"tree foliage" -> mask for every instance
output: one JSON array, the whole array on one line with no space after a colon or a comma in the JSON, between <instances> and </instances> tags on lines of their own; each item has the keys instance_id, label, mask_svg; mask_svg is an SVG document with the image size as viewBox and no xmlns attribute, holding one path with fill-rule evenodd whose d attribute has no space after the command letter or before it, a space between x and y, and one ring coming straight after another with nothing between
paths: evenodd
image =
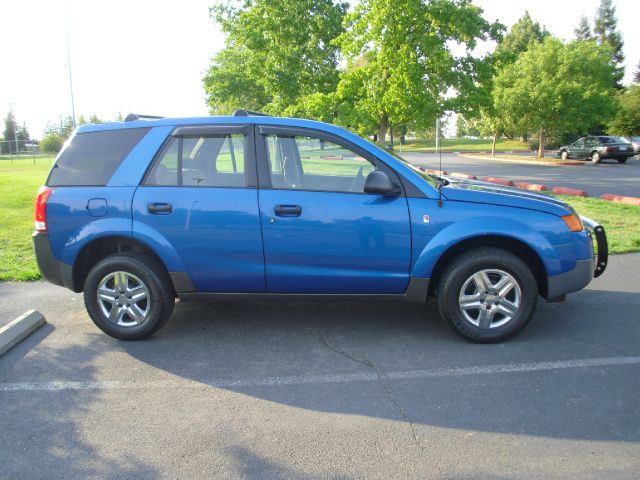
<instances>
[{"instance_id":1,"label":"tree foliage","mask_svg":"<svg viewBox=\"0 0 640 480\"><path fill-rule=\"evenodd\" d=\"M41 151L48 153L58 153L61 149L64 143L64 139L59 135L54 133L48 135L42 139L39 145Z\"/></svg>"},{"instance_id":2,"label":"tree foliage","mask_svg":"<svg viewBox=\"0 0 640 480\"><path fill-rule=\"evenodd\" d=\"M550 36L541 43L534 44L513 63L504 67L497 77L494 93L495 108L507 128L516 131L538 131L540 138L539 156L543 156L544 137L551 134L556 135L566 132L586 131L595 124L606 122L615 109L616 90L612 87L615 68L605 50L591 42L573 42L566 44Z\"/></svg>"},{"instance_id":3,"label":"tree foliage","mask_svg":"<svg viewBox=\"0 0 640 480\"><path fill-rule=\"evenodd\" d=\"M389 126L415 122L416 128L426 128L447 109L465 112L481 103L481 97L489 94L478 86L493 73L487 58L475 58L471 52L479 40L498 39L503 27L498 23L491 23L482 18L482 10L467 0L439 0L428 2L417 0L398 0L394 2L383 0L361 0L346 18L346 32L337 39L348 66L341 74L335 101L339 122L364 134L377 133L378 141L383 142ZM452 41L464 47L464 53L459 56L453 54L450 47ZM454 89L456 97L446 98L446 94Z\"/></svg>"},{"instance_id":4,"label":"tree foliage","mask_svg":"<svg viewBox=\"0 0 640 480\"><path fill-rule=\"evenodd\" d=\"M0 147L0 152L4 154L11 154L15 153L24 147L24 145L30 141L30 136L25 123L21 127L17 125L14 113L11 109L4 120L4 127L2 136L4 140Z\"/></svg>"},{"instance_id":5,"label":"tree foliage","mask_svg":"<svg viewBox=\"0 0 640 480\"><path fill-rule=\"evenodd\" d=\"M511 28L496 48L496 54L499 58L501 62L509 63L515 61L519 55L527 51L531 44L542 42L549 34L545 27L540 25L538 22L533 20L528 11L525 10L524 14Z\"/></svg>"},{"instance_id":6,"label":"tree foliage","mask_svg":"<svg viewBox=\"0 0 640 480\"><path fill-rule=\"evenodd\" d=\"M615 135L632 136L636 136L640 135L640 85L635 84L630 87L620 95L620 106L609 125L609 133Z\"/></svg>"},{"instance_id":7,"label":"tree foliage","mask_svg":"<svg viewBox=\"0 0 640 480\"><path fill-rule=\"evenodd\" d=\"M615 13L615 7L612 0L601 0L600 4L597 10L594 25L594 35L599 45L608 46L611 54L616 65L616 70L614 78L614 84L618 89L622 89L622 80L624 76L624 65L623 42L621 34L617 30L617 19Z\"/></svg>"},{"instance_id":8,"label":"tree foliage","mask_svg":"<svg viewBox=\"0 0 640 480\"><path fill-rule=\"evenodd\" d=\"M277 114L294 105L304 96L319 93L329 93L335 90L338 79L338 49L333 40L343 32L342 23L347 4L330 0L244 0L238 8L228 3L219 3L210 9L211 16L227 35L224 48L212 58L212 63L203 81L208 98L207 102L213 114L229 113L238 108L258 109Z\"/></svg>"},{"instance_id":9,"label":"tree foliage","mask_svg":"<svg viewBox=\"0 0 640 480\"><path fill-rule=\"evenodd\" d=\"M587 17L583 15L580 20L578 27L574 30L575 36L577 41L588 41L594 38L591 31Z\"/></svg>"}]
</instances>

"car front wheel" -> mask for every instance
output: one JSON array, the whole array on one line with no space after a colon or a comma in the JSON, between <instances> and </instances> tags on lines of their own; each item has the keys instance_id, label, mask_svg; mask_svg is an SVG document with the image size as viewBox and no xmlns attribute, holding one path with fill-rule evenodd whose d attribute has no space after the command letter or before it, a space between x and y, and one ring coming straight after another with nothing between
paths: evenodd
<instances>
[{"instance_id":1,"label":"car front wheel","mask_svg":"<svg viewBox=\"0 0 640 480\"><path fill-rule=\"evenodd\" d=\"M172 285L164 268L154 259L138 253L123 253L109 256L96 264L87 275L84 286L84 299L86 308L93 321L99 328L112 337L123 340L137 340L147 338L164 325L172 313L174 305L174 295Z\"/></svg>"},{"instance_id":2,"label":"car front wheel","mask_svg":"<svg viewBox=\"0 0 640 480\"><path fill-rule=\"evenodd\" d=\"M507 251L495 248L479 248L468 252L455 259L444 272L439 286L438 303L440 314L447 323L457 334L470 341L480 343L491 343L505 340L517 334L526 326L534 311L538 294L536 281L531 271L521 259Z\"/></svg>"},{"instance_id":3,"label":"car front wheel","mask_svg":"<svg viewBox=\"0 0 640 480\"><path fill-rule=\"evenodd\" d=\"M594 163L600 163L602 158L600 153L596 151L593 151L591 155L591 161Z\"/></svg>"}]
</instances>

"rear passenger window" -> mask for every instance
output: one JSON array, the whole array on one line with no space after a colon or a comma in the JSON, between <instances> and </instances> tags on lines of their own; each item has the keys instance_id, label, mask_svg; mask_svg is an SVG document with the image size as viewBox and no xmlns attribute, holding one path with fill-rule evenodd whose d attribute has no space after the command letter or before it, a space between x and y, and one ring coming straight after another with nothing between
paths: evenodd
<instances>
[{"instance_id":1,"label":"rear passenger window","mask_svg":"<svg viewBox=\"0 0 640 480\"><path fill-rule=\"evenodd\" d=\"M72 141L62 152L51 171L47 182L47 186L102 186L106 185L118 167L133 148L149 130L149 128L139 128L135 129L125 129L76 134Z\"/></svg>"},{"instance_id":2,"label":"rear passenger window","mask_svg":"<svg viewBox=\"0 0 640 480\"><path fill-rule=\"evenodd\" d=\"M201 187L245 187L245 134L232 134L222 136L208 136L176 137L172 138L155 163L146 180L146 185L167 186L174 186L179 185Z\"/></svg>"}]
</instances>

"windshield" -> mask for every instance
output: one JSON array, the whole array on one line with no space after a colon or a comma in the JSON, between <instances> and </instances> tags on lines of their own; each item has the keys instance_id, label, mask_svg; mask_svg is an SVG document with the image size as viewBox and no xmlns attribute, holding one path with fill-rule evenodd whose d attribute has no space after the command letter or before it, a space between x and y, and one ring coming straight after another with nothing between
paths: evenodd
<instances>
[{"instance_id":1,"label":"windshield","mask_svg":"<svg viewBox=\"0 0 640 480\"><path fill-rule=\"evenodd\" d=\"M429 174L417 167L410 162L399 155L393 151L381 146L373 144L383 149L387 153L400 161L411 169L432 186L438 190L443 184L445 185L449 182L434 175ZM371 141L367 139L371 144Z\"/></svg>"}]
</instances>

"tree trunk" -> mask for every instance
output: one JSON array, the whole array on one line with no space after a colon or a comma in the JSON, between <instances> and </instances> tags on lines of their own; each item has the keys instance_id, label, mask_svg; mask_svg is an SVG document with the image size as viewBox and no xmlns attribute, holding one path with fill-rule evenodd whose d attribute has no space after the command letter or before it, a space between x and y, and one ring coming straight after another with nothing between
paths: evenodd
<instances>
[{"instance_id":1,"label":"tree trunk","mask_svg":"<svg viewBox=\"0 0 640 480\"><path fill-rule=\"evenodd\" d=\"M542 127L539 131L539 141L538 154L538 158L544 158L544 133Z\"/></svg>"},{"instance_id":2,"label":"tree trunk","mask_svg":"<svg viewBox=\"0 0 640 480\"><path fill-rule=\"evenodd\" d=\"M526 133L522 134L521 133L520 140L522 142L527 142L528 140L528 134Z\"/></svg>"},{"instance_id":3,"label":"tree trunk","mask_svg":"<svg viewBox=\"0 0 640 480\"><path fill-rule=\"evenodd\" d=\"M380 121L378 127L378 142L382 145L386 144L385 143L387 130L388 128L388 120L386 115L385 115L380 118Z\"/></svg>"},{"instance_id":4,"label":"tree trunk","mask_svg":"<svg viewBox=\"0 0 640 480\"><path fill-rule=\"evenodd\" d=\"M497 132L494 132L493 137L491 155L494 156L495 156L496 146L497 136L498 136Z\"/></svg>"}]
</instances>

